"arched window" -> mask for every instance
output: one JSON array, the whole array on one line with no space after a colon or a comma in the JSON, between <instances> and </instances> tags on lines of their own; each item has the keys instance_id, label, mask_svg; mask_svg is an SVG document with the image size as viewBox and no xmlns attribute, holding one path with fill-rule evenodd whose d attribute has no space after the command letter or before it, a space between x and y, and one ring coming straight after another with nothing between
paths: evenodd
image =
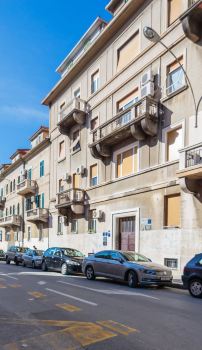
<instances>
[{"instance_id":1,"label":"arched window","mask_svg":"<svg viewBox=\"0 0 202 350\"><path fill-rule=\"evenodd\" d=\"M8 195L8 183L6 186L6 195Z\"/></svg>"},{"instance_id":2,"label":"arched window","mask_svg":"<svg viewBox=\"0 0 202 350\"><path fill-rule=\"evenodd\" d=\"M13 205L13 215L15 215L15 205Z\"/></svg>"},{"instance_id":3,"label":"arched window","mask_svg":"<svg viewBox=\"0 0 202 350\"><path fill-rule=\"evenodd\" d=\"M17 207L17 215L20 215L20 204L18 202Z\"/></svg>"},{"instance_id":4,"label":"arched window","mask_svg":"<svg viewBox=\"0 0 202 350\"><path fill-rule=\"evenodd\" d=\"M12 215L12 206L10 206L10 215Z\"/></svg>"},{"instance_id":5,"label":"arched window","mask_svg":"<svg viewBox=\"0 0 202 350\"><path fill-rule=\"evenodd\" d=\"M8 208L6 208L6 218L8 215Z\"/></svg>"},{"instance_id":6,"label":"arched window","mask_svg":"<svg viewBox=\"0 0 202 350\"><path fill-rule=\"evenodd\" d=\"M12 188L13 188L12 184L12 180L10 183L10 194L12 192Z\"/></svg>"},{"instance_id":7,"label":"arched window","mask_svg":"<svg viewBox=\"0 0 202 350\"><path fill-rule=\"evenodd\" d=\"M15 191L16 186L16 182L14 178L13 183L13 191Z\"/></svg>"}]
</instances>

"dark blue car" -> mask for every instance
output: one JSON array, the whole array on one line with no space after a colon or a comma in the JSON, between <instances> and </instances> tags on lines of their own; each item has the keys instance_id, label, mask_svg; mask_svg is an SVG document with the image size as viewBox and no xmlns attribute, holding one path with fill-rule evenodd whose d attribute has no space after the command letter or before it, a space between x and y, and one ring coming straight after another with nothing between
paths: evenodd
<instances>
[{"instance_id":1,"label":"dark blue car","mask_svg":"<svg viewBox=\"0 0 202 350\"><path fill-rule=\"evenodd\" d=\"M195 255L195 257L190 260L184 268L184 271L182 277L184 288L188 289L190 293L193 297L200 298L202 298L202 253Z\"/></svg>"}]
</instances>

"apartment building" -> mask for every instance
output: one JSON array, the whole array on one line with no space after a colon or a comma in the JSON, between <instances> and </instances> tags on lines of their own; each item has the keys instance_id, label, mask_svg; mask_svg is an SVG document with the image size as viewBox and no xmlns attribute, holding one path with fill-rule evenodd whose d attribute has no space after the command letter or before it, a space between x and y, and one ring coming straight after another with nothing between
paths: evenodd
<instances>
[{"instance_id":1,"label":"apartment building","mask_svg":"<svg viewBox=\"0 0 202 350\"><path fill-rule=\"evenodd\" d=\"M30 139L31 145L31 149L18 149L11 157L11 164L2 165L0 173L0 226L0 244L6 250L11 245L18 245L27 247L31 247L35 246L39 249L46 249L48 246L48 238L50 221L49 220L49 200L50 168L49 161L50 157L49 150L50 150L49 131L47 127L42 126Z\"/></svg>"},{"instance_id":2,"label":"apartment building","mask_svg":"<svg viewBox=\"0 0 202 350\"><path fill-rule=\"evenodd\" d=\"M151 1L135 0L111 0L106 9L113 15L110 23L98 17L89 29L56 70L61 78L42 102L50 109L50 213L52 220L52 226L49 230L50 245L71 246L87 253L110 248L136 250L156 261L172 267L175 275L179 275L186 261L194 254L202 250L201 160L202 138L200 130L202 126L202 103L198 109L197 128L195 121L196 117L191 88L184 71L188 74L197 100L201 97L202 81L198 79L201 66L201 14L202 6L201 1L177 0L155 0ZM176 58L160 43L152 43L142 34L145 26L152 27L159 35L161 40L174 54Z\"/></svg>"}]
</instances>

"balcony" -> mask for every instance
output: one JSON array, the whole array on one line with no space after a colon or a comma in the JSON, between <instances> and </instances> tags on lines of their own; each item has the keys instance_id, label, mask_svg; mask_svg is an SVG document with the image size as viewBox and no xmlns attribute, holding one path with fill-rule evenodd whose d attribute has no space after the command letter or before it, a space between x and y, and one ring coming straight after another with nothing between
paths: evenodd
<instances>
[{"instance_id":1,"label":"balcony","mask_svg":"<svg viewBox=\"0 0 202 350\"><path fill-rule=\"evenodd\" d=\"M16 226L20 227L21 225L21 216L19 215L11 215L1 218L0 219L0 227L7 227Z\"/></svg>"},{"instance_id":2,"label":"balcony","mask_svg":"<svg viewBox=\"0 0 202 350\"><path fill-rule=\"evenodd\" d=\"M202 38L202 30L201 32L202 24L202 0L189 0L189 7L188 9L180 18L185 35L192 41L195 43L199 42Z\"/></svg>"},{"instance_id":3,"label":"balcony","mask_svg":"<svg viewBox=\"0 0 202 350\"><path fill-rule=\"evenodd\" d=\"M5 204L6 198L2 196L0 196L0 210L3 210Z\"/></svg>"},{"instance_id":4,"label":"balcony","mask_svg":"<svg viewBox=\"0 0 202 350\"><path fill-rule=\"evenodd\" d=\"M27 179L23 181L17 185L17 194L24 196L24 195L31 194L35 194L36 190L36 181Z\"/></svg>"},{"instance_id":5,"label":"balcony","mask_svg":"<svg viewBox=\"0 0 202 350\"><path fill-rule=\"evenodd\" d=\"M126 110L119 113L113 118L106 122L96 129L93 133L93 138L92 142L89 146L92 154L95 158L111 157L111 147L120 142L128 138L133 137L137 140L143 140L149 136L156 136L158 129L159 109L158 102L148 97L145 97Z\"/></svg>"},{"instance_id":6,"label":"balcony","mask_svg":"<svg viewBox=\"0 0 202 350\"><path fill-rule=\"evenodd\" d=\"M177 171L177 175L180 180L181 180L181 184L186 193L187 192L198 193L201 191L202 187L202 143L199 143L199 144L187 147L181 150L180 151L180 170Z\"/></svg>"},{"instance_id":7,"label":"balcony","mask_svg":"<svg viewBox=\"0 0 202 350\"><path fill-rule=\"evenodd\" d=\"M26 213L26 217L27 221L34 222L40 222L47 223L49 219L49 213L48 209L42 208L34 208L36 209L28 210Z\"/></svg>"},{"instance_id":8,"label":"balcony","mask_svg":"<svg viewBox=\"0 0 202 350\"><path fill-rule=\"evenodd\" d=\"M85 122L87 110L87 105L86 101L76 97L69 104L64 107L59 114L59 118L58 127L61 134L68 135L71 127L76 124L83 125Z\"/></svg>"},{"instance_id":9,"label":"balcony","mask_svg":"<svg viewBox=\"0 0 202 350\"><path fill-rule=\"evenodd\" d=\"M56 206L56 207L62 215L67 216L68 214L68 210L70 210L75 214L80 215L84 213L84 204L85 194L84 190L80 189L69 189L69 190L59 193L58 194L58 203Z\"/></svg>"}]
</instances>

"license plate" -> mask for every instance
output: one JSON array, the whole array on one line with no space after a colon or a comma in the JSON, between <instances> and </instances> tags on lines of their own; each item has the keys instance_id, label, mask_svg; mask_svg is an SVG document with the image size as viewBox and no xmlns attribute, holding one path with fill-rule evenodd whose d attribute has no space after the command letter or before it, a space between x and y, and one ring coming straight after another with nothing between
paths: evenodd
<instances>
[{"instance_id":1,"label":"license plate","mask_svg":"<svg viewBox=\"0 0 202 350\"><path fill-rule=\"evenodd\" d=\"M167 281L170 280L170 277L161 277L161 280Z\"/></svg>"}]
</instances>

